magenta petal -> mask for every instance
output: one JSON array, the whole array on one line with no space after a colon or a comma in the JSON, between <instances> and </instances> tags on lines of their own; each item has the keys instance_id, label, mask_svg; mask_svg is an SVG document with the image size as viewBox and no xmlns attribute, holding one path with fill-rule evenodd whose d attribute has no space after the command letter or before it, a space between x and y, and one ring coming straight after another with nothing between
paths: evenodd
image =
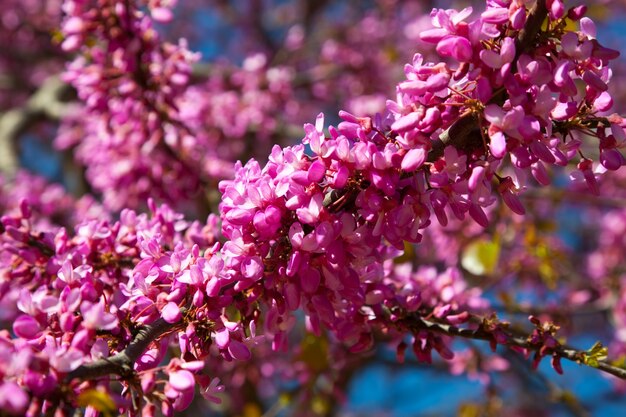
<instances>
[{"instance_id":1,"label":"magenta petal","mask_svg":"<svg viewBox=\"0 0 626 417\"><path fill-rule=\"evenodd\" d=\"M11 381L5 381L0 383L0 408L11 414L18 415L26 411L29 401L29 397L23 389L15 383Z\"/></svg>"},{"instance_id":2,"label":"magenta petal","mask_svg":"<svg viewBox=\"0 0 626 417\"><path fill-rule=\"evenodd\" d=\"M421 32L419 36L422 41L430 43L437 43L446 36L448 35L448 31L443 28L431 28L433 29L428 29Z\"/></svg>"},{"instance_id":3,"label":"magenta petal","mask_svg":"<svg viewBox=\"0 0 626 417\"><path fill-rule=\"evenodd\" d=\"M392 124L391 129L399 133L401 133L414 128L419 122L421 117L417 112L413 112L401 117Z\"/></svg>"},{"instance_id":4,"label":"magenta petal","mask_svg":"<svg viewBox=\"0 0 626 417\"><path fill-rule=\"evenodd\" d=\"M593 104L594 108L598 110L599 111L608 111L613 105L613 100L611 96L608 92L603 92L595 99Z\"/></svg>"},{"instance_id":5,"label":"magenta petal","mask_svg":"<svg viewBox=\"0 0 626 417\"><path fill-rule=\"evenodd\" d=\"M245 225L249 223L252 219L254 215L254 210L249 210L234 208L226 213L225 216L226 220L231 223L237 225Z\"/></svg>"},{"instance_id":6,"label":"magenta petal","mask_svg":"<svg viewBox=\"0 0 626 417\"><path fill-rule=\"evenodd\" d=\"M520 7L522 8L517 9L510 18L511 24L513 28L513 29L520 30L522 29L526 22L526 10L524 7Z\"/></svg>"},{"instance_id":7,"label":"magenta petal","mask_svg":"<svg viewBox=\"0 0 626 417\"><path fill-rule=\"evenodd\" d=\"M294 311L298 309L300 305L300 291L296 285L291 283L285 284L284 293L286 306L289 310Z\"/></svg>"},{"instance_id":8,"label":"magenta petal","mask_svg":"<svg viewBox=\"0 0 626 417\"><path fill-rule=\"evenodd\" d=\"M426 81L416 80L408 81L401 82L398 86L399 91L406 93L415 95L419 95L425 93L428 89L428 85Z\"/></svg>"},{"instance_id":9,"label":"magenta petal","mask_svg":"<svg viewBox=\"0 0 626 417\"><path fill-rule=\"evenodd\" d=\"M186 370L180 370L170 373L169 378L169 382L172 387L178 391L183 391L187 390L191 388L195 385L195 379L193 375L190 371Z\"/></svg>"},{"instance_id":10,"label":"magenta petal","mask_svg":"<svg viewBox=\"0 0 626 417\"><path fill-rule=\"evenodd\" d=\"M429 77L427 81L427 85L428 91L432 92L436 92L441 90L446 87L447 87L450 81L450 75L446 73L438 73Z\"/></svg>"},{"instance_id":11,"label":"magenta petal","mask_svg":"<svg viewBox=\"0 0 626 417\"><path fill-rule=\"evenodd\" d=\"M481 17L484 22L497 24L505 22L509 19L509 9L502 7L498 7L496 8L492 8L487 10L481 14Z\"/></svg>"},{"instance_id":12,"label":"magenta petal","mask_svg":"<svg viewBox=\"0 0 626 417\"><path fill-rule=\"evenodd\" d=\"M13 330L15 334L19 337L26 339L35 339L40 334L41 328L37 320L30 316L26 315L22 315L17 318L13 324Z\"/></svg>"},{"instance_id":13,"label":"magenta petal","mask_svg":"<svg viewBox=\"0 0 626 417\"><path fill-rule=\"evenodd\" d=\"M572 65L570 61L562 61L557 68L554 74L554 81L557 86L561 87L565 86L567 82L571 80L569 73Z\"/></svg>"},{"instance_id":14,"label":"magenta petal","mask_svg":"<svg viewBox=\"0 0 626 417\"><path fill-rule=\"evenodd\" d=\"M582 78L588 85L596 90L604 92L609 89L607 85L594 71L588 70L583 74Z\"/></svg>"},{"instance_id":15,"label":"magenta petal","mask_svg":"<svg viewBox=\"0 0 626 417\"><path fill-rule=\"evenodd\" d=\"M197 371L201 371L204 367L205 366L205 362L200 360L195 360L197 361L191 361L181 364L181 367L184 369L197 372Z\"/></svg>"},{"instance_id":16,"label":"magenta petal","mask_svg":"<svg viewBox=\"0 0 626 417\"><path fill-rule=\"evenodd\" d=\"M500 130L491 136L491 140L489 146L491 152L494 157L500 159L503 157L506 152L506 137Z\"/></svg>"},{"instance_id":17,"label":"magenta petal","mask_svg":"<svg viewBox=\"0 0 626 417\"><path fill-rule=\"evenodd\" d=\"M300 265L302 258L301 252L296 250L297 251L294 251L290 257L287 267L286 271L286 275L289 277L294 277Z\"/></svg>"},{"instance_id":18,"label":"magenta petal","mask_svg":"<svg viewBox=\"0 0 626 417\"><path fill-rule=\"evenodd\" d=\"M310 293L314 293L318 288L320 284L321 278L319 271L311 268L306 268L301 274L301 278L300 280L303 291Z\"/></svg>"},{"instance_id":19,"label":"magenta petal","mask_svg":"<svg viewBox=\"0 0 626 417\"><path fill-rule=\"evenodd\" d=\"M59 355L52 357L50 362L53 367L58 371L63 372L69 372L79 367L84 361L84 356L83 352L73 348L69 348L67 351Z\"/></svg>"},{"instance_id":20,"label":"magenta petal","mask_svg":"<svg viewBox=\"0 0 626 417\"><path fill-rule=\"evenodd\" d=\"M514 193L509 190L502 193L502 196L505 203L514 213L521 215L525 215L525 210L518 196Z\"/></svg>"},{"instance_id":21,"label":"magenta petal","mask_svg":"<svg viewBox=\"0 0 626 417\"><path fill-rule=\"evenodd\" d=\"M511 37L506 37L502 42L500 54L503 62L505 63L509 63L513 61L515 57L516 50L514 41Z\"/></svg>"},{"instance_id":22,"label":"magenta petal","mask_svg":"<svg viewBox=\"0 0 626 417\"><path fill-rule=\"evenodd\" d=\"M566 102L568 103L559 102L554 108L551 112L551 116L557 120L565 120L570 118L576 114L578 110L577 103L575 102Z\"/></svg>"},{"instance_id":23,"label":"magenta petal","mask_svg":"<svg viewBox=\"0 0 626 417\"><path fill-rule=\"evenodd\" d=\"M540 141L533 141L530 145L531 152L540 159L552 165L556 160L555 156L551 152L547 145Z\"/></svg>"},{"instance_id":24,"label":"magenta petal","mask_svg":"<svg viewBox=\"0 0 626 417\"><path fill-rule=\"evenodd\" d=\"M478 166L473 168L472 173L469 179L468 183L468 187L470 191L472 191L476 190L481 183L484 178L485 174L485 168L481 166Z\"/></svg>"},{"instance_id":25,"label":"magenta petal","mask_svg":"<svg viewBox=\"0 0 626 417\"><path fill-rule=\"evenodd\" d=\"M451 35L441 40L437 45L436 49L439 54L445 57L451 57L461 62L467 62L471 60L473 55L472 47L468 39L460 36L455 36Z\"/></svg>"},{"instance_id":26,"label":"magenta petal","mask_svg":"<svg viewBox=\"0 0 626 417\"><path fill-rule=\"evenodd\" d=\"M489 221L485 213L482 208L479 205L475 204L471 204L470 206L469 213L472 218L480 225L485 228L489 226Z\"/></svg>"},{"instance_id":27,"label":"magenta petal","mask_svg":"<svg viewBox=\"0 0 626 417\"><path fill-rule=\"evenodd\" d=\"M215 341L218 347L223 349L224 348L229 344L230 338L230 334L228 330L229 329L223 328L225 329L220 330L215 333Z\"/></svg>"},{"instance_id":28,"label":"magenta petal","mask_svg":"<svg viewBox=\"0 0 626 417\"><path fill-rule=\"evenodd\" d=\"M245 259L242 263L241 268L241 272L244 277L250 279L255 279L260 278L263 272L263 267L262 262L259 257L255 256L251 257Z\"/></svg>"},{"instance_id":29,"label":"magenta petal","mask_svg":"<svg viewBox=\"0 0 626 417\"><path fill-rule=\"evenodd\" d=\"M413 171L418 168L424 163L426 155L424 149L420 148L412 149L407 152L407 154L403 158L401 165L401 169L404 171Z\"/></svg>"},{"instance_id":30,"label":"magenta petal","mask_svg":"<svg viewBox=\"0 0 626 417\"><path fill-rule=\"evenodd\" d=\"M310 182L317 182L321 181L324 177L326 170L326 168L322 160L317 159L315 162L313 162L309 168L307 177Z\"/></svg>"},{"instance_id":31,"label":"magenta petal","mask_svg":"<svg viewBox=\"0 0 626 417\"><path fill-rule=\"evenodd\" d=\"M251 359L251 353L249 349L248 349L246 345L236 340L231 340L228 348L228 352L230 353L233 358L244 361Z\"/></svg>"},{"instance_id":32,"label":"magenta petal","mask_svg":"<svg viewBox=\"0 0 626 417\"><path fill-rule=\"evenodd\" d=\"M502 67L503 61L500 56L500 55L495 52L491 50L482 50L480 53L480 57L483 62L489 67L494 69L498 69Z\"/></svg>"},{"instance_id":33,"label":"magenta petal","mask_svg":"<svg viewBox=\"0 0 626 417\"><path fill-rule=\"evenodd\" d=\"M542 162L538 161L531 166L531 172L534 178L542 185L546 186L550 184L550 178L546 169Z\"/></svg>"},{"instance_id":34,"label":"magenta petal","mask_svg":"<svg viewBox=\"0 0 626 417\"><path fill-rule=\"evenodd\" d=\"M623 164L624 159L620 152L616 149L603 149L600 154L600 161L603 166L609 170L616 170L620 168Z\"/></svg>"},{"instance_id":35,"label":"magenta petal","mask_svg":"<svg viewBox=\"0 0 626 417\"><path fill-rule=\"evenodd\" d=\"M502 108L494 104L490 104L485 107L484 111L484 115L487 120L492 124L498 126L502 126L505 115L506 114Z\"/></svg>"},{"instance_id":36,"label":"magenta petal","mask_svg":"<svg viewBox=\"0 0 626 417\"><path fill-rule=\"evenodd\" d=\"M595 38L597 34L597 31L595 23L589 18L588 17L584 17L580 19L580 26L581 32L582 32L586 35L591 38Z\"/></svg>"},{"instance_id":37,"label":"magenta petal","mask_svg":"<svg viewBox=\"0 0 626 417\"><path fill-rule=\"evenodd\" d=\"M177 304L173 302L168 302L162 310L161 314L164 320L169 323L175 323L180 320L182 316L179 308Z\"/></svg>"},{"instance_id":38,"label":"magenta petal","mask_svg":"<svg viewBox=\"0 0 626 417\"><path fill-rule=\"evenodd\" d=\"M171 10L163 7L156 7L151 10L151 15L155 21L156 21L160 23L170 23L173 18L173 14Z\"/></svg>"}]
</instances>

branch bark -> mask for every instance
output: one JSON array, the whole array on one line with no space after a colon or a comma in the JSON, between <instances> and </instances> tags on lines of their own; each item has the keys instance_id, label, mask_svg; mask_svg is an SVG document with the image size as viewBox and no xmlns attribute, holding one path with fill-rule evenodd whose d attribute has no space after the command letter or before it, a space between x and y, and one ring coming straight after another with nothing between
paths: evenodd
<instances>
[{"instance_id":1,"label":"branch bark","mask_svg":"<svg viewBox=\"0 0 626 417\"><path fill-rule=\"evenodd\" d=\"M482 329L475 329L461 328L447 324L439 323L419 317L413 316L407 324L414 330L426 330L432 332L466 339L492 341L494 338L493 334ZM582 360L585 356L586 352L562 345L560 345L552 349L552 353L556 354L557 356L580 364L584 364ZM536 345L529 342L526 335L513 334L512 332L507 332L507 337L506 346L522 348L531 351L536 351L543 347L543 345ZM605 361L598 361L597 369L622 379L626 380L626 369L615 366Z\"/></svg>"},{"instance_id":2,"label":"branch bark","mask_svg":"<svg viewBox=\"0 0 626 417\"><path fill-rule=\"evenodd\" d=\"M168 323L162 317L151 324L139 330L136 336L126 349L109 358L100 359L93 362L82 365L68 374L66 378L68 382L74 379L91 380L113 374L119 375L125 377L131 376L133 372L133 365L146 350L152 342L176 328L180 322L174 323Z\"/></svg>"}]
</instances>

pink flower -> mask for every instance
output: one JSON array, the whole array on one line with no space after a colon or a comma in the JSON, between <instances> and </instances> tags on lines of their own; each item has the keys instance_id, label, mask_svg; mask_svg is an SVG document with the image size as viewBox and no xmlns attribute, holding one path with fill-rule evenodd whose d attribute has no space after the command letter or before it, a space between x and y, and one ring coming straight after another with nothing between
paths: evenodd
<instances>
[{"instance_id":1,"label":"pink flower","mask_svg":"<svg viewBox=\"0 0 626 417\"><path fill-rule=\"evenodd\" d=\"M86 302L81 307L81 313L83 316L83 322L86 328L93 329L112 330L118 327L119 321L115 315L105 311L104 299L101 299L97 304L93 304Z\"/></svg>"},{"instance_id":2,"label":"pink flower","mask_svg":"<svg viewBox=\"0 0 626 417\"><path fill-rule=\"evenodd\" d=\"M206 399L216 404L221 404L222 400L217 394L219 394L225 391L225 387L222 385L220 385L220 378L213 378L210 383L205 389L201 391L202 396Z\"/></svg>"},{"instance_id":3,"label":"pink flower","mask_svg":"<svg viewBox=\"0 0 626 417\"><path fill-rule=\"evenodd\" d=\"M444 57L451 57L460 62L467 62L471 60L473 56L473 52L472 47L468 39L464 37L452 35L448 35L438 42L436 49L439 54Z\"/></svg>"},{"instance_id":4,"label":"pink flower","mask_svg":"<svg viewBox=\"0 0 626 417\"><path fill-rule=\"evenodd\" d=\"M176 323L182 318L182 314L179 307L176 303L172 302L168 302L165 306L161 312L161 315L166 322L171 323Z\"/></svg>"},{"instance_id":5,"label":"pink flower","mask_svg":"<svg viewBox=\"0 0 626 417\"><path fill-rule=\"evenodd\" d=\"M483 62L488 66L494 69L499 69L505 64L512 62L515 57L515 46L514 41L511 37L506 37L502 42L499 53L497 53L492 50L482 50L480 53L480 57Z\"/></svg>"},{"instance_id":6,"label":"pink flower","mask_svg":"<svg viewBox=\"0 0 626 417\"><path fill-rule=\"evenodd\" d=\"M190 371L186 370L176 370L178 371L171 372L169 376L169 384L175 389L182 392L190 389L195 386L195 379L193 375Z\"/></svg>"},{"instance_id":7,"label":"pink flower","mask_svg":"<svg viewBox=\"0 0 626 417\"><path fill-rule=\"evenodd\" d=\"M28 394L15 383L11 381L2 381L0 384L0 409L4 410L11 414L19 415L24 413L28 405L29 399Z\"/></svg>"},{"instance_id":8,"label":"pink flower","mask_svg":"<svg viewBox=\"0 0 626 417\"><path fill-rule=\"evenodd\" d=\"M41 327L35 318L27 315L21 315L13 322L13 330L17 336L27 339L34 339L41 335Z\"/></svg>"}]
</instances>

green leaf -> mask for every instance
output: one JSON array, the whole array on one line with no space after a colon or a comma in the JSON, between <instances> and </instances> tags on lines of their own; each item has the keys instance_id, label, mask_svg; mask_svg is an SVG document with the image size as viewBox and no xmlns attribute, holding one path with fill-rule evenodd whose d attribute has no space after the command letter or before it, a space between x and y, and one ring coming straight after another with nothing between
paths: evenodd
<instances>
[{"instance_id":1,"label":"green leaf","mask_svg":"<svg viewBox=\"0 0 626 417\"><path fill-rule=\"evenodd\" d=\"M608 348L604 346L600 342L596 342L591 348L584 352L583 359L583 363L589 366L594 367L598 367L600 361L606 360L608 356Z\"/></svg>"},{"instance_id":2,"label":"green leaf","mask_svg":"<svg viewBox=\"0 0 626 417\"><path fill-rule=\"evenodd\" d=\"M491 275L495 270L498 263L500 252L500 244L499 239L496 237L492 239L481 238L472 242L464 248L461 257L461 264L464 269L475 275Z\"/></svg>"}]
</instances>

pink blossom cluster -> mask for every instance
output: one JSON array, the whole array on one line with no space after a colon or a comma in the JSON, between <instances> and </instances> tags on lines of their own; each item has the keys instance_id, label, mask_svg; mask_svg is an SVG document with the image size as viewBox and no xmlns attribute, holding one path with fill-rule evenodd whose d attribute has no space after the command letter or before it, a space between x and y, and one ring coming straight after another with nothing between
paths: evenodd
<instances>
[{"instance_id":1,"label":"pink blossom cluster","mask_svg":"<svg viewBox=\"0 0 626 417\"><path fill-rule=\"evenodd\" d=\"M618 204L597 208L584 218L584 230L589 230L597 234L588 244L591 250L585 255L583 267L590 279L589 283L591 291L594 296L594 304L600 309L606 309L609 313L611 322L613 326L613 339L609 349L611 353L623 357L626 353L626 272L624 268L623 255L626 248L626 212L622 203L626 197L624 190L626 184L623 172L621 171L611 176L604 176L599 184L601 188L603 196L616 198ZM623 382L620 388L624 389Z\"/></svg>"},{"instance_id":2,"label":"pink blossom cluster","mask_svg":"<svg viewBox=\"0 0 626 417\"><path fill-rule=\"evenodd\" d=\"M152 24L152 20L133 2L116 1L78 2L69 0L63 3L65 16L62 27L65 38L62 44L63 50L79 52L73 62L68 65L63 79L75 87L85 107L73 113L65 120L56 143L61 149L77 145L76 158L87 167L87 177L94 188L104 194L105 204L114 209L121 209L125 203L134 208L151 195L149 190L155 190L154 196L173 200L195 194L202 180L197 168L179 147L191 133L185 127L178 116L176 101L187 87L191 73L191 66L200 56L189 51L183 39L177 44L162 42Z\"/></svg>"},{"instance_id":3,"label":"pink blossom cluster","mask_svg":"<svg viewBox=\"0 0 626 417\"><path fill-rule=\"evenodd\" d=\"M188 223L166 206L151 206L152 217L126 210L121 213L119 221L91 220L77 225L72 236L63 228L49 232L40 232L32 227L30 208L23 199L19 213L2 216L0 300L3 321L13 321L12 332L1 330L0 371L2 378L0 408L13 414L38 415L75 402L80 393L93 389L109 390L107 380L85 385L68 377L82 365L103 358L109 358L125 348L142 326L161 318L168 322L180 321L181 311L177 304L203 305L204 309L184 314L196 314L205 327L202 340L194 330L192 321L179 337L183 360L173 357L165 369L157 368L165 356L171 337L165 337L143 352L134 368L141 376L141 384L149 394L160 371L169 376L165 397L159 401L148 394L148 409L156 402L167 415L174 409L184 408L192 398L196 383L193 374L204 367L202 362L190 359L190 353L202 360L209 350L199 349L213 337L224 349L224 355L247 358L250 354L244 343L235 341L243 331L238 323L230 322L212 309L230 304L226 297L203 301L204 291L189 292L185 286L197 287L202 274L211 273L214 279L220 272L219 259L209 250L202 256L197 246L211 247L217 236L215 216L210 216L206 224ZM216 382L198 375L197 381L206 389L209 397L219 390ZM119 399L120 408L130 408L128 397ZM208 324L207 309L220 326ZM255 328L251 324L252 332L244 342L252 343Z\"/></svg>"},{"instance_id":4,"label":"pink blossom cluster","mask_svg":"<svg viewBox=\"0 0 626 417\"><path fill-rule=\"evenodd\" d=\"M566 10L560 0L529 2L497 0L487 2L487 10L470 20L473 10L432 10L432 28L420 36L433 45L443 61L429 64L418 54L405 68L405 77L383 112L368 118L340 111L341 123L325 129L323 113L305 127L302 143L286 147L274 146L264 167L254 159L234 166L232 179L220 181L220 217L211 214L204 223L187 221L167 205L157 206L149 199L150 215L122 209L118 221L86 220L71 228L40 230L32 210L50 211L43 190L37 200L24 195L17 208L3 202L9 209L0 222L0 312L2 320L12 322L11 330L0 330L0 409L14 415L66 414L92 392L104 393L117 413L152 416L159 410L167 417L190 406L198 385L208 401L219 402L224 386L206 371L205 361L215 359L231 368L252 359L254 346L265 341L276 351L288 351L299 311L304 315L306 330L321 339L337 342L353 354L370 348L378 334L390 340L402 361L409 344L419 362L432 362L433 350L445 359L453 359L450 334L465 332L496 345L512 345L538 362L551 356L555 370L561 371L555 324L532 316L533 332L520 342L496 316L476 318L490 306L479 288L474 288L451 260L442 256L444 271L416 259L400 262L408 244L419 244L425 235L445 246L446 237L439 227L450 225L474 232L490 226L500 198L513 213L526 213L518 195L532 176L540 186L550 183L548 167L573 165L592 190L598 189L594 163L582 144L590 142L597 149L600 171L616 170L623 164L624 124L620 116L606 116L613 102L606 88L611 75L608 63L618 55L596 42L594 22L584 16L584 6ZM194 55L183 45L161 44L149 17L167 23L174 2L150 1L146 12L134 3L111 0L88 2L67 0L63 48L80 53L65 74L84 102L84 120L68 121L59 140L61 146L77 145L79 156L90 163L88 175L109 206L136 205L157 189L163 199L189 198L210 178L220 178L224 172L210 171L223 156L219 146L233 137L244 140L254 131L261 141L274 135L278 127L268 115L286 101L295 107L290 85L296 76L285 68L269 68L261 54L247 59L241 69L228 69L196 87L188 87ZM109 370L145 342L133 364ZM291 376L304 379L315 373L302 368ZM123 390L114 389L109 373L116 373ZM87 403L90 416L100 411ZM606 247L618 238L607 235ZM534 260L519 256L520 264ZM567 30L575 22L581 30Z\"/></svg>"},{"instance_id":5,"label":"pink blossom cluster","mask_svg":"<svg viewBox=\"0 0 626 417\"><path fill-rule=\"evenodd\" d=\"M132 405L132 390L117 399L105 378L89 383L80 382L81 367L103 358L112 358L127 347L143 326L172 325L173 331L150 343L133 366L144 393L142 412L150 416L158 406L165 415L187 408L198 384L209 401L220 401L215 395L223 390L218 380L203 373L208 357L219 357L223 361L245 361L251 359L251 349L266 338L256 333L261 323L277 349L287 346L286 334L295 321L276 301L291 302L280 298L278 289L267 286L248 288L249 282L234 266L236 242L227 242L220 251L216 217L211 215L205 224L187 222L166 206L157 207L151 204L152 217L125 209L116 223L93 219L77 225L72 236L64 228L49 232L38 232L31 224L31 210L23 199L19 212L2 217L0 303L3 321L13 321L12 334L5 330L2 336L2 392L8 393L0 406L11 413L33 415L67 405L72 407L83 393L96 389L113 397L119 410L139 411ZM389 264L385 279L377 284L371 283L359 313L365 322L378 322L388 329L383 309L387 308L400 315L405 312L433 311L436 317L456 323L467 319L467 309L487 306L477 290L468 291L458 271L449 270L441 274L432 269L410 273L411 267L394 268ZM424 335L445 356L451 355L441 338ZM316 311L309 306L307 311L340 316L341 311L333 313L331 304L325 302ZM371 339L372 334L361 333L361 341L352 349L363 349ZM178 356L166 357L168 347L174 343L179 349ZM320 322L308 320L309 329L320 332ZM165 375L167 381L160 396L156 387ZM326 326L329 319L318 313ZM167 358L168 366L158 366Z\"/></svg>"},{"instance_id":6,"label":"pink blossom cluster","mask_svg":"<svg viewBox=\"0 0 626 417\"><path fill-rule=\"evenodd\" d=\"M190 87L192 66L200 56L189 51L183 39L176 45L161 41L148 16L134 6L129 11L124 1L104 1L97 9L86 4L67 1L64 6L68 13L63 28L66 37L62 47L67 50L78 49L79 55L69 66L64 76L76 89L85 106L65 118L56 141L57 148L75 147L76 158L87 167L87 178L94 189L102 193L105 204L116 211L124 207L140 207L147 198L152 197L172 203L206 198L199 190L214 180L232 176L232 161L238 158L261 157L268 152L270 139L276 143L277 132L284 130L286 122L297 118L300 107L293 97L292 85L295 73L286 67L269 67L266 57L259 54L248 57L240 68L222 62L209 66L208 80ZM171 10L163 5L168 2L151 2L151 15L164 21ZM98 40L91 46L84 46L87 38ZM275 118L277 113L285 114L283 118ZM259 140L267 145L259 147Z\"/></svg>"},{"instance_id":7,"label":"pink blossom cluster","mask_svg":"<svg viewBox=\"0 0 626 417\"><path fill-rule=\"evenodd\" d=\"M92 196L86 195L76 199L68 193L61 184L48 183L44 178L20 169L11 179L0 176L0 211L5 215L12 215L19 212L21 202L25 201L31 212L30 222L39 230L47 230L55 229L61 226L71 226L88 219L108 219L110 215Z\"/></svg>"},{"instance_id":8,"label":"pink blossom cluster","mask_svg":"<svg viewBox=\"0 0 626 417\"><path fill-rule=\"evenodd\" d=\"M246 57L240 67L222 62L210 64L208 79L202 83L189 87L177 103L181 121L194 132L193 138L189 138L183 148L185 153L198 160L198 164L210 177L220 179L233 176L233 161L239 159L246 160L252 157L259 158L266 158L272 143L281 142L288 123L294 123L302 118L302 106L296 98L294 83L296 76L294 69L286 66L271 66L264 54L254 54ZM213 154L217 156L211 160L207 156Z\"/></svg>"},{"instance_id":9,"label":"pink blossom cluster","mask_svg":"<svg viewBox=\"0 0 626 417\"><path fill-rule=\"evenodd\" d=\"M281 149L275 146L264 169L254 161L239 167L234 180L221 182L223 231L229 241L223 246L230 256L226 265L235 275L240 289L253 288L258 281L278 292L272 303L285 311L304 309L310 330L319 333L320 324L334 331L338 338L359 350L369 346L369 325L362 312L370 302L386 300L373 294L371 288L386 277L380 265L403 249L405 241L418 243L433 214L442 225L447 224L449 214L461 219L468 215L485 228L489 223L485 210L500 196L513 212L521 214L525 211L517 195L527 171L542 185L549 183L545 165L566 165L578 155L582 133L598 137L601 155L609 152L616 157L600 158L605 168L616 169L622 164L619 150L624 133L619 116L601 117L612 102L605 88L609 78L608 62L618 54L601 46L594 38L593 22L584 16L584 7L565 11L561 2L551 2L547 29L542 32L541 2L534 5L531 12L518 3L492 3L475 21L465 22L473 10L434 10L431 15L435 28L423 34L423 39L436 43L439 54L455 63L425 63L419 54L405 69L407 79L399 84L396 101L388 101L388 112L373 119L340 112L343 122L323 133L323 116L319 115L315 126L306 124L303 144ZM518 33L529 24L542 36L526 40ZM581 23L581 32L565 31L566 19ZM578 79L585 83L585 89L563 88ZM438 151L438 141L452 141L452 145ZM591 159L583 157L580 168ZM510 170L517 177L503 176Z\"/></svg>"}]
</instances>

